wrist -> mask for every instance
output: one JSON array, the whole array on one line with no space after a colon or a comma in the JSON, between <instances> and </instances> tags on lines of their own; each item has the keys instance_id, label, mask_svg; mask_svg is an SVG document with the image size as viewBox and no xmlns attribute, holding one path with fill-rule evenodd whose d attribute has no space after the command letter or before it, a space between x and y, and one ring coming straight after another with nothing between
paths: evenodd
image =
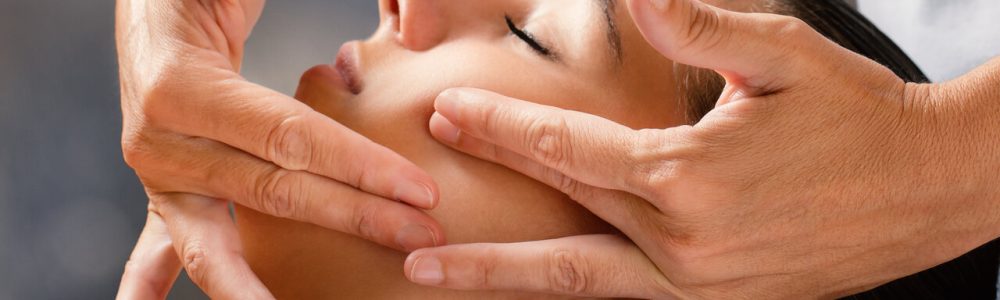
<instances>
[{"instance_id":1,"label":"wrist","mask_svg":"<svg viewBox=\"0 0 1000 300\"><path fill-rule=\"evenodd\" d=\"M925 111L932 116L922 126L931 132L928 147L933 154L928 158L934 159L923 172L935 175L940 182L938 186L949 189L941 201L951 201L963 208L964 213L953 215L953 219L964 218L963 227L954 229L966 231L968 238L979 242L975 246L1000 237L1000 185L996 182L1000 175L1000 140L997 133L1000 129L1000 91L995 87L1000 86L1000 59L995 59L985 65L955 80L942 84L924 85L927 105Z\"/></svg>"}]
</instances>

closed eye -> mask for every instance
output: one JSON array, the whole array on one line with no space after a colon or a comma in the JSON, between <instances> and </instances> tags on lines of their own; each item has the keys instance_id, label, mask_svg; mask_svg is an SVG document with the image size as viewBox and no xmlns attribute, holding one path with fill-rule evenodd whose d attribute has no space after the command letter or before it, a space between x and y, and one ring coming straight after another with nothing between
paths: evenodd
<instances>
[{"instance_id":1,"label":"closed eye","mask_svg":"<svg viewBox=\"0 0 1000 300\"><path fill-rule=\"evenodd\" d=\"M511 33L515 35L523 41L532 48L535 52L544 57L550 59L556 59L555 53L545 46L540 43L532 34L521 29L516 26L510 16L505 16L505 20L508 27Z\"/></svg>"}]
</instances>

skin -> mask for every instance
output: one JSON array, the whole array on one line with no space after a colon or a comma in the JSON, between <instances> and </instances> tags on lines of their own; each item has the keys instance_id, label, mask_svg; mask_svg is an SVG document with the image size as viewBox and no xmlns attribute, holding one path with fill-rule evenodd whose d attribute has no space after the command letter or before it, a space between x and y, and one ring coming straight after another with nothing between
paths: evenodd
<instances>
[{"instance_id":1,"label":"skin","mask_svg":"<svg viewBox=\"0 0 1000 300\"><path fill-rule=\"evenodd\" d=\"M559 189L628 236L588 235L526 243L458 245L418 251L407 258L404 274L421 284L458 289L524 291L586 296L629 296L643 298L802 298L831 297L859 291L945 261L998 236L998 169L996 128L1000 128L997 85L1000 81L1000 62L996 60L955 81L934 85L907 85L880 66L830 44L800 22L788 18L722 12L693 1L634 0L628 4L647 40L666 56L683 63L714 69L726 76L730 88L716 110L696 126L640 131L587 114L561 110L476 90L445 91L436 101L429 128L438 141L474 156L502 164ZM261 99L271 101L259 111L283 111L291 101L230 76L238 68L241 45L252 25L254 3L237 1L132 6L119 0L119 51L122 55L123 99L126 129L125 141L126 155L188 153L185 157L146 155L144 160L128 159L146 183L153 174L171 174L156 165L203 166L191 153L212 153L211 158L240 156L218 148L171 147L172 133L226 143L220 133L242 136L238 127L220 127L205 120L225 119L199 113L209 107L231 116L246 112L214 101L190 110L190 102L170 102L194 116L182 121L152 117L167 114L171 105L143 105L152 99ZM177 251L194 280L214 298L265 298L270 296L244 265L234 229L227 226L223 202L194 195L196 184L183 182L172 187L182 193L151 193L150 220L123 275L120 298L163 297L182 262L165 252L171 243ZM250 153L273 145L265 141L236 139L227 143ZM268 123L274 119L249 112L243 126ZM173 178L197 178L205 169L174 170ZM227 189L255 188L249 181L232 180ZM296 200L279 207L298 207L310 201ZM243 168L253 164L245 161L222 166ZM327 219L313 216L314 224Z\"/></svg>"},{"instance_id":2,"label":"skin","mask_svg":"<svg viewBox=\"0 0 1000 300\"><path fill-rule=\"evenodd\" d=\"M694 1L629 1L630 9L646 39L663 54L679 62L716 70L727 79L727 87L714 110L697 125L639 131L586 114L531 103L475 89L449 90L438 97L429 127L438 140L468 154L505 165L556 187L622 231L631 241L592 235L525 243L455 245L413 252L405 267L411 281L456 289L540 291L576 296L621 296L641 290L643 298L740 299L833 298L859 292L947 261L1000 236L1000 188L994 183L1000 174L1000 141L995 137L1000 124L1000 58L956 80L941 84L906 84L886 68L834 45L800 21L790 18L729 12ZM640 282L628 278L655 278Z\"/></svg>"},{"instance_id":3,"label":"skin","mask_svg":"<svg viewBox=\"0 0 1000 300\"><path fill-rule=\"evenodd\" d=\"M436 96L448 88L464 86L494 90L539 103L595 114L636 129L670 127L685 123L683 110L672 82L674 66L646 43L629 17L623 1L614 9L623 47L622 62L613 57L606 34L605 17L595 1L561 0L501 0L457 3L446 1L400 1L400 12L393 11L389 1L381 2L381 25L371 38L355 45L362 91L356 96L337 83L337 71L328 66L316 66L304 74L295 97L324 114L380 144L390 148L428 172L440 184L441 204L427 213L440 222L449 243L512 242L549 239L584 234L613 234L617 231L556 190L509 169L457 152L434 140L427 125ZM463 292L419 286L408 281L400 269L407 255L345 234L302 223L272 217L239 207L237 217L248 263L276 297L295 299L346 298L380 299L401 297L430 299L511 298L540 297L536 294L501 292ZM526 43L511 33L503 19L506 13L560 56L557 62L535 53Z\"/></svg>"}]
</instances>

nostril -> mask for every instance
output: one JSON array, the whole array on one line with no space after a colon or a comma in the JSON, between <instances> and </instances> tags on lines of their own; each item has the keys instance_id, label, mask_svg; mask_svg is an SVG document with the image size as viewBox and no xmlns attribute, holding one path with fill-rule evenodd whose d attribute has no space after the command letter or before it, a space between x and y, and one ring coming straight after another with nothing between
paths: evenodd
<instances>
[{"instance_id":1,"label":"nostril","mask_svg":"<svg viewBox=\"0 0 1000 300\"><path fill-rule=\"evenodd\" d=\"M397 0L390 0L390 11L395 15L399 16L399 1Z\"/></svg>"},{"instance_id":2,"label":"nostril","mask_svg":"<svg viewBox=\"0 0 1000 300\"><path fill-rule=\"evenodd\" d=\"M443 5L441 0L383 0L387 9L398 10L398 17L393 20L397 24L395 39L401 46L413 51L424 51L433 47L445 38L449 24L439 8Z\"/></svg>"}]
</instances>

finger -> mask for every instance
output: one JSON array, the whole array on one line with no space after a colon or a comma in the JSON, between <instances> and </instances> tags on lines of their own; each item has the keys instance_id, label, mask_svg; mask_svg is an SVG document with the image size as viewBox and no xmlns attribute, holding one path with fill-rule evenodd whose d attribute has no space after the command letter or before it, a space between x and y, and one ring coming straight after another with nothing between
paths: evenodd
<instances>
[{"instance_id":1,"label":"finger","mask_svg":"<svg viewBox=\"0 0 1000 300\"><path fill-rule=\"evenodd\" d=\"M609 222L628 234L630 228L636 228L636 220L643 219L642 215L653 213L657 211L651 204L628 193L596 187L582 183L555 170L533 161L522 155L474 137L466 135L460 138L457 143L452 145L456 149L481 159L494 162L535 179L564 193L602 219ZM430 123L431 134L440 139L442 134L446 134L455 130L455 126L439 114L435 113L432 117Z\"/></svg>"},{"instance_id":2,"label":"finger","mask_svg":"<svg viewBox=\"0 0 1000 300\"><path fill-rule=\"evenodd\" d=\"M780 88L789 81L799 79L803 74L803 61L814 65L822 57L806 57L810 55L824 55L831 51L815 51L834 45L801 20L795 18L768 14L752 14L733 12L711 6L696 0L629 0L628 5L633 19L643 35L652 46L667 57L681 63L716 70L732 83L763 91Z\"/></svg>"},{"instance_id":3,"label":"finger","mask_svg":"<svg viewBox=\"0 0 1000 300\"><path fill-rule=\"evenodd\" d=\"M252 271L243 256L242 248L237 230L230 216L227 202L189 194L151 194L151 201L163 217L174 244L174 249L181 259L184 268L194 283L213 299L270 299L274 298Z\"/></svg>"},{"instance_id":4,"label":"finger","mask_svg":"<svg viewBox=\"0 0 1000 300\"><path fill-rule=\"evenodd\" d=\"M496 290L538 292L590 297L618 297L660 299L675 293L668 281L640 249L626 239L612 235L589 235L534 242L507 244L465 244L423 249L409 255L405 263L404 271L408 279L418 284L462 290Z\"/></svg>"},{"instance_id":5,"label":"finger","mask_svg":"<svg viewBox=\"0 0 1000 300\"><path fill-rule=\"evenodd\" d=\"M147 218L146 224L126 265L120 284L116 299L166 299L176 279L181 268L181 264L173 247L171 240L164 222L158 214L150 212Z\"/></svg>"},{"instance_id":6,"label":"finger","mask_svg":"<svg viewBox=\"0 0 1000 300\"><path fill-rule=\"evenodd\" d=\"M417 208L360 191L343 183L303 171L290 171L223 144L203 139L184 139L172 141L161 141L160 148L169 150L158 158L164 162L184 162L180 163L169 163L157 171L153 178L143 179L146 185L162 191L177 191L232 200L239 204L269 215L301 221L361 237L398 250L407 251L444 244L445 240L443 230L438 222Z\"/></svg>"},{"instance_id":7,"label":"finger","mask_svg":"<svg viewBox=\"0 0 1000 300\"><path fill-rule=\"evenodd\" d=\"M244 52L244 45L249 37L264 8L264 0L244 0L240 1L214 1L207 5L214 18L225 37L225 41L230 51L230 59L234 69L237 73L241 68Z\"/></svg>"},{"instance_id":8,"label":"finger","mask_svg":"<svg viewBox=\"0 0 1000 300\"><path fill-rule=\"evenodd\" d=\"M512 151L585 184L600 188L629 191L645 196L649 183L650 176L657 176L662 164L670 163L675 149L680 147L679 138L671 140L652 138L661 135L656 131L640 132L599 117L579 112L569 111L510 98L486 91L464 88L448 90L439 95L435 103L436 112L445 118L434 118L435 123L430 125L436 138L447 145L461 144L462 137L470 136Z\"/></svg>"},{"instance_id":9,"label":"finger","mask_svg":"<svg viewBox=\"0 0 1000 300\"><path fill-rule=\"evenodd\" d=\"M439 192L431 177L412 163L389 149L375 143L292 98L238 78L219 80L233 76L220 69L197 69L191 71L188 77L181 78L163 88L160 97L149 100L146 108L154 117L152 121L166 129L222 142L291 171L306 171L333 179L389 199L397 199L410 203L419 203L423 207L435 207Z\"/></svg>"}]
</instances>

